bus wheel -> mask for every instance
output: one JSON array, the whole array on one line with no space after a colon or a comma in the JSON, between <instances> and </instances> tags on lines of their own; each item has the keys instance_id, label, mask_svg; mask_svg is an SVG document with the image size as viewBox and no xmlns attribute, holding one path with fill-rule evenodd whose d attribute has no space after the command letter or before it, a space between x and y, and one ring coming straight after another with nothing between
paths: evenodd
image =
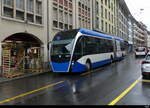
<instances>
[{"instance_id":1,"label":"bus wheel","mask_svg":"<svg viewBox=\"0 0 150 108\"><path fill-rule=\"evenodd\" d=\"M91 65L90 61L87 61L86 63L86 67L87 71L91 70Z\"/></svg>"}]
</instances>

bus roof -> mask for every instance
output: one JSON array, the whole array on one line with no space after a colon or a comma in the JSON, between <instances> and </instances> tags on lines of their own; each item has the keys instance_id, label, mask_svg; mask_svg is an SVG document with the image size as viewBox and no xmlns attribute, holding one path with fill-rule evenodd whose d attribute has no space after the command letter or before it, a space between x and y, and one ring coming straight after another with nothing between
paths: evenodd
<instances>
[{"instance_id":1,"label":"bus roof","mask_svg":"<svg viewBox=\"0 0 150 108\"><path fill-rule=\"evenodd\" d=\"M113 36L111 36L104 34L94 31L82 28L78 31L81 32L83 34L89 35L93 36L92 35L105 38L112 39L113 39Z\"/></svg>"},{"instance_id":2,"label":"bus roof","mask_svg":"<svg viewBox=\"0 0 150 108\"><path fill-rule=\"evenodd\" d=\"M78 30L80 31L78 32L82 32L80 33L89 35L93 36L92 35L105 38L112 39L114 38L115 40L124 41L124 39L114 36L112 36L98 32L86 29L82 28Z\"/></svg>"},{"instance_id":3,"label":"bus roof","mask_svg":"<svg viewBox=\"0 0 150 108\"><path fill-rule=\"evenodd\" d=\"M124 39L114 36L115 40L124 41Z\"/></svg>"}]
</instances>

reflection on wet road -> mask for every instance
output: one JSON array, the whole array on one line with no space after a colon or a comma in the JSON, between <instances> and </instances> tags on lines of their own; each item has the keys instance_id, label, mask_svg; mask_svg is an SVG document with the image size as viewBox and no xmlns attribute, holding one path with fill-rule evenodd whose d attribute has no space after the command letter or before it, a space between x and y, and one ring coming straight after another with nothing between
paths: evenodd
<instances>
[{"instance_id":1,"label":"reflection on wet road","mask_svg":"<svg viewBox=\"0 0 150 108\"><path fill-rule=\"evenodd\" d=\"M66 74L50 73L46 73L42 75L36 76L34 76L2 84L0 84L0 95L1 93L0 101L2 104L11 105L107 105L111 102L116 98L128 88L141 76L140 65L140 63L142 59L135 59L133 55L130 55L123 60L106 66L99 69L96 69L93 71L82 74ZM121 98L116 104L118 105L143 104L141 105L146 104L147 105L150 101L150 97L148 93L150 90L150 83L145 84L144 82L138 82L131 90L131 91ZM16 98L14 97L19 96L21 97ZM4 100L8 99L7 102ZM140 95L141 99L137 97L139 97ZM58 82L63 81L60 83ZM137 102L140 101L140 103Z\"/></svg>"}]
</instances>

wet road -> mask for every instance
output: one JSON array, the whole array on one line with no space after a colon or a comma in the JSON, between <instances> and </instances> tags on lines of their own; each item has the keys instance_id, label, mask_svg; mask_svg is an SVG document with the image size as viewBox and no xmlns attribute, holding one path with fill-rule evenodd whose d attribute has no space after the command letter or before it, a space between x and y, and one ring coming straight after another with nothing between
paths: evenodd
<instances>
[{"instance_id":1,"label":"wet road","mask_svg":"<svg viewBox=\"0 0 150 108\"><path fill-rule=\"evenodd\" d=\"M133 55L130 55L123 60L119 62L117 62L95 70L89 73L79 74L66 74L46 73L41 75L20 79L10 82L2 84L0 84L0 104L3 105L107 105L111 103L113 101L115 101L114 105L150 105L150 82L144 83L146 82L138 81L133 88L129 91L128 91L126 95L122 96L122 98L118 98L122 93L126 92L126 89L130 87L133 83L141 77L140 64L140 63L142 59L135 59Z\"/></svg>"}]
</instances>

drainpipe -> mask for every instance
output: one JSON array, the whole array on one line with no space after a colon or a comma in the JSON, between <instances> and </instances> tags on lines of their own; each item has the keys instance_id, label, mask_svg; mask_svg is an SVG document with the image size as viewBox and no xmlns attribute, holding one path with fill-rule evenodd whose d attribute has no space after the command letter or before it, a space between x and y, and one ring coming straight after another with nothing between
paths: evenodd
<instances>
[{"instance_id":1,"label":"drainpipe","mask_svg":"<svg viewBox=\"0 0 150 108\"><path fill-rule=\"evenodd\" d=\"M95 26L94 21L95 20L94 14L95 15L95 13L94 10L96 10L94 9L94 6L93 7L94 3L96 2L92 0L92 6L91 9L92 9L92 18L91 19L92 19L92 30L95 30L95 27L94 26ZM94 3L93 2L94 2Z\"/></svg>"},{"instance_id":2,"label":"drainpipe","mask_svg":"<svg viewBox=\"0 0 150 108\"><path fill-rule=\"evenodd\" d=\"M47 46L49 42L49 32L50 34L49 27L49 0L47 0ZM49 63L49 49L47 49L47 59ZM48 67L49 69L49 64Z\"/></svg>"}]
</instances>

